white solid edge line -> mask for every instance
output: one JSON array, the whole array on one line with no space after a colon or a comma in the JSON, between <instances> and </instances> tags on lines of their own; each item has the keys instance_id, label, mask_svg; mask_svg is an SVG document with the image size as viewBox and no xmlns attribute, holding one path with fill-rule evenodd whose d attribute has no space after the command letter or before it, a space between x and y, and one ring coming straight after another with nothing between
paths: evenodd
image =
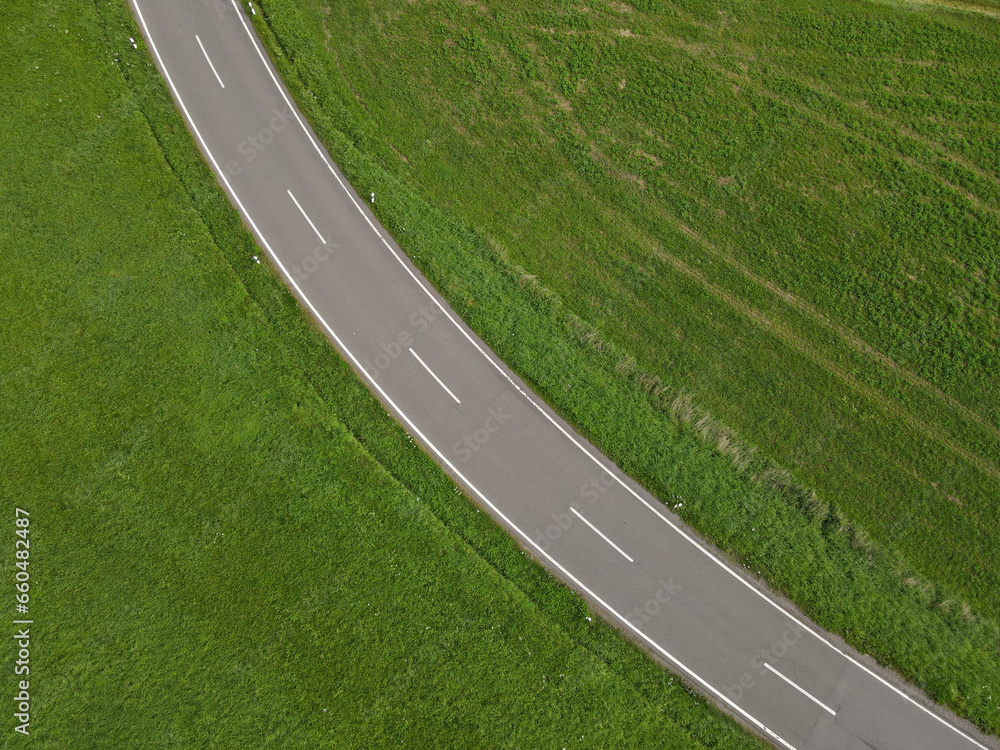
<instances>
[{"instance_id":1,"label":"white solid edge line","mask_svg":"<svg viewBox=\"0 0 1000 750\"><path fill-rule=\"evenodd\" d=\"M206 50L198 34L195 34L196 40L204 56L217 80L221 87L224 89L225 85L219 75Z\"/></svg>"},{"instance_id":2,"label":"white solid edge line","mask_svg":"<svg viewBox=\"0 0 1000 750\"><path fill-rule=\"evenodd\" d=\"M723 703L788 750L797 749L694 672L630 622L591 590L545 551L516 525L463 475L460 471L419 429L367 372L312 304L280 260L247 211L207 145L171 78L154 42L138 4L139 0L131 0L148 39L149 45L158 61L164 76L197 139L238 208L259 240L285 277L324 328L354 364L356 370L361 374L434 454L488 507L524 540L540 556L547 560L629 630Z\"/></svg>"},{"instance_id":3,"label":"white solid edge line","mask_svg":"<svg viewBox=\"0 0 1000 750\"><path fill-rule=\"evenodd\" d=\"M461 401L455 395L419 356L412 348L408 348L411 354L424 368L434 379L451 397L457 404L461 404Z\"/></svg>"},{"instance_id":4,"label":"white solid edge line","mask_svg":"<svg viewBox=\"0 0 1000 750\"><path fill-rule=\"evenodd\" d=\"M557 422L508 375L493 358L488 355L411 270L378 230L347 188L300 117L297 106L293 104L278 81L256 38L247 25L246 18L236 0L230 0L260 59L283 99L289 107L306 136L337 181L379 238L432 301L499 373L562 433L597 465L685 539L738 581L823 643L903 698L982 750L990 749L930 710L846 653L772 600L657 510L596 458ZM139 0L131 0L170 87L217 172L253 230L294 288L355 364L356 368L393 407L408 424L412 424L377 384L326 324L278 259L244 207L201 136L168 73L162 59L154 45L138 4ZM491 503L414 427L414 429L434 452L485 502L541 554L611 612L628 628L750 722L788 748L793 747L690 670L601 600L518 529Z\"/></svg>"},{"instance_id":5,"label":"white solid edge line","mask_svg":"<svg viewBox=\"0 0 1000 750\"><path fill-rule=\"evenodd\" d=\"M308 223L316 235L324 245L326 244L326 240L320 233L310 218L300 204L290 189L286 189L289 196L302 215Z\"/></svg>"},{"instance_id":6,"label":"white solid edge line","mask_svg":"<svg viewBox=\"0 0 1000 750\"><path fill-rule=\"evenodd\" d=\"M764 663L764 667L773 673L832 715L836 717L836 711L820 701L816 698L783 674L777 670L768 663Z\"/></svg>"},{"instance_id":7,"label":"white solid edge line","mask_svg":"<svg viewBox=\"0 0 1000 750\"><path fill-rule=\"evenodd\" d=\"M655 508L583 446L505 372L502 368L455 319L414 273L385 238L355 199L349 188L345 185L301 118L297 108L290 99L276 77L256 38L247 25L245 13L238 13L240 19L264 66L283 99L290 108L305 135L340 185L381 241L438 308L511 385L568 439L613 479L687 541L698 549L728 574L824 644L901 697L914 705L982 750L990 750L952 723L935 713L839 648L828 639L773 600ZM231 0L233 6L239 10L236 0Z\"/></svg>"},{"instance_id":8,"label":"white solid edge line","mask_svg":"<svg viewBox=\"0 0 1000 750\"><path fill-rule=\"evenodd\" d=\"M630 562L634 563L634 559L626 553L617 545L612 541L592 523L581 514L573 507L571 505L570 510L605 541Z\"/></svg>"}]
</instances>

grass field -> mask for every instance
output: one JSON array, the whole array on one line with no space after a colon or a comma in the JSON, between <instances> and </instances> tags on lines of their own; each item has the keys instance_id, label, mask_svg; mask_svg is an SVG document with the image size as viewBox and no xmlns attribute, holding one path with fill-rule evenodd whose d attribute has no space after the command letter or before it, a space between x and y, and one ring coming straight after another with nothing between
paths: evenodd
<instances>
[{"instance_id":1,"label":"grass field","mask_svg":"<svg viewBox=\"0 0 1000 750\"><path fill-rule=\"evenodd\" d=\"M762 746L602 623L568 590L556 583L456 489L371 398L266 267L252 262L255 248L198 155L143 47L124 3L18 2L5 7L0 75L6 98L0 116L0 235L5 261L0 269L0 454L3 462L2 505L9 524L4 548L13 560L14 507L30 512L31 739L12 732L9 716L0 745L13 748L324 747L758 747ZM4 649L4 674L13 676L12 649Z\"/></svg>"},{"instance_id":2,"label":"grass field","mask_svg":"<svg viewBox=\"0 0 1000 750\"><path fill-rule=\"evenodd\" d=\"M1000 730L999 554L1000 392L993 386L999 367L1000 101L991 65L1000 51L994 3L968 4L965 12L926 4L820 3L536 3L262 0L256 20L311 118L357 186L384 196L377 209L415 260L491 345L575 424L663 499L684 496L683 517L797 601L811 615L995 733ZM775 532L766 540L751 531L762 526Z\"/></svg>"}]
</instances>

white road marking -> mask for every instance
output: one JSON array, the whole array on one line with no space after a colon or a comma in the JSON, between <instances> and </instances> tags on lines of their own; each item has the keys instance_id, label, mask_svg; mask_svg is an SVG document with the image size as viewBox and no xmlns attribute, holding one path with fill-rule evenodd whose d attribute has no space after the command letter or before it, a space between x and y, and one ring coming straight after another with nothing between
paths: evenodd
<instances>
[{"instance_id":1,"label":"white road marking","mask_svg":"<svg viewBox=\"0 0 1000 750\"><path fill-rule=\"evenodd\" d=\"M634 559L626 553L617 545L573 507L569 507L571 511L596 533L618 552L630 562L634 562Z\"/></svg>"},{"instance_id":2,"label":"white road marking","mask_svg":"<svg viewBox=\"0 0 1000 750\"><path fill-rule=\"evenodd\" d=\"M417 354L411 347L409 351L413 356L435 380L454 400L457 404L461 404L461 402L455 395Z\"/></svg>"},{"instance_id":3,"label":"white road marking","mask_svg":"<svg viewBox=\"0 0 1000 750\"><path fill-rule=\"evenodd\" d=\"M772 667L769 663L764 663L765 668L769 670L829 713L834 716L836 716L836 712L828 706L823 703L787 677Z\"/></svg>"},{"instance_id":4,"label":"white road marking","mask_svg":"<svg viewBox=\"0 0 1000 750\"><path fill-rule=\"evenodd\" d=\"M196 125L171 78L165 64L156 47L138 4L140 0L131 0L165 78L187 120L233 200L264 247L316 318L354 365L355 370L366 379L415 434L464 485L514 531L542 558L546 559L580 589L621 622L624 626L717 699L788 750L797 749L680 661L592 591L544 550L514 523L461 473L457 467L425 436L370 375L320 314L273 250L242 203ZM915 706L982 750L990 749L928 709L844 652L807 625L796 618L729 567L689 535L655 509L583 446L515 382L493 358L489 356L419 279L375 226L343 182L312 135L277 79L236 1L231 0L245 30L261 61L279 92L317 153L380 240L431 300L471 343L514 388L563 434L598 466L608 473L628 492L638 499L679 534L737 580L822 642Z\"/></svg>"},{"instance_id":5,"label":"white road marking","mask_svg":"<svg viewBox=\"0 0 1000 750\"><path fill-rule=\"evenodd\" d=\"M204 56L217 80L221 87L224 89L225 85L219 75L206 50L199 36L196 33L196 40Z\"/></svg>"},{"instance_id":6,"label":"white road marking","mask_svg":"<svg viewBox=\"0 0 1000 750\"><path fill-rule=\"evenodd\" d=\"M289 196L305 219L309 224L313 231L323 244L326 244L326 240L320 233L313 222L304 210L289 188L287 192Z\"/></svg>"}]
</instances>

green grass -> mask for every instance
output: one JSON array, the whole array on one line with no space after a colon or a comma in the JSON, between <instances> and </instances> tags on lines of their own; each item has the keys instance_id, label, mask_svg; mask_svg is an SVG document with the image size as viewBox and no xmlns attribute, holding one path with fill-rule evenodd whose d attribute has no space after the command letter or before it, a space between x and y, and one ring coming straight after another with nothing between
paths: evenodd
<instances>
[{"instance_id":1,"label":"green grass","mask_svg":"<svg viewBox=\"0 0 1000 750\"><path fill-rule=\"evenodd\" d=\"M0 79L7 97L0 115L0 242L6 251L0 274L0 447L4 477L0 490L12 554L15 506L29 510L31 522L31 745L38 748L297 747L758 747L762 746L598 619L589 622L586 605L527 558L511 539L465 498L380 408L267 268L251 261L256 249L198 155L146 52L127 41L139 35L124 3L21 2L5 8ZM13 696L13 656L5 649L6 695ZM27 743L7 725L1 745L13 748Z\"/></svg>"},{"instance_id":2,"label":"green grass","mask_svg":"<svg viewBox=\"0 0 1000 750\"><path fill-rule=\"evenodd\" d=\"M331 5L313 0L262 0L256 22L313 122L361 192L378 192L377 210L410 254L478 332L553 405L663 500L684 496L683 517L800 604L809 614L992 732L1000 731L1000 556L996 555L1000 393L993 386L998 362L1000 195L996 24L989 16L910 5L666 2L559 4L364 1Z\"/></svg>"}]
</instances>

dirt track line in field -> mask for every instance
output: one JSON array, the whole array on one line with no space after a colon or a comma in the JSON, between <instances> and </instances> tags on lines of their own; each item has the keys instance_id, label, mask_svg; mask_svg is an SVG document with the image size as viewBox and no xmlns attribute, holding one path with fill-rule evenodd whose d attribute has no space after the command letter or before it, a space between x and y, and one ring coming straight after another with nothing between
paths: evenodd
<instances>
[{"instance_id":1,"label":"dirt track line in field","mask_svg":"<svg viewBox=\"0 0 1000 750\"><path fill-rule=\"evenodd\" d=\"M680 230L711 254L736 270L760 287L767 290L789 305L800 311L812 320L838 335L859 353L866 355L913 385L921 388L942 401L966 418L976 422L996 438L1000 440L1000 429L980 415L924 378L902 366L850 330L833 321L807 302L770 281L759 276L735 258L719 249L685 225L678 223Z\"/></svg>"},{"instance_id":2,"label":"dirt track line in field","mask_svg":"<svg viewBox=\"0 0 1000 750\"><path fill-rule=\"evenodd\" d=\"M903 136L919 143L948 160L962 167L983 180L1000 187L1000 179L994 174L980 167L961 154L949 149L943 144L910 128L887 115L877 111L865 102L853 100L811 79L794 77L796 82L820 95L831 99L868 117L886 127L894 130Z\"/></svg>"},{"instance_id":3,"label":"dirt track line in field","mask_svg":"<svg viewBox=\"0 0 1000 750\"><path fill-rule=\"evenodd\" d=\"M714 296L721 300L747 318L760 325L795 350L812 360L850 388L882 406L884 410L964 459L995 479L1000 479L1000 468L941 434L932 426L902 409L897 404L842 370L821 354L807 341L793 332L786 326L771 319L752 306L733 296L706 278L704 274L688 265L682 260L658 247L652 247L653 253L679 272L696 281Z\"/></svg>"},{"instance_id":4,"label":"dirt track line in field","mask_svg":"<svg viewBox=\"0 0 1000 750\"><path fill-rule=\"evenodd\" d=\"M718 63L710 62L702 55L696 55L707 68L744 87L752 87L759 95L791 109L804 117L811 119L830 129L855 138L901 161L963 197L979 210L1000 217L1000 210L967 189L948 180L937 172L935 168L908 156L898 156L876 138L851 129L838 120L829 118L802 104L776 93L749 75L738 73ZM909 137L949 160L968 169L982 179L996 183L996 177L977 168L972 168L964 158L949 151L939 144L937 148L930 145L931 139L922 140L916 133L904 132L903 127L890 124L904 136ZM656 37L660 41L665 42L680 50L691 52L688 46L677 40L665 37ZM874 111L855 107L873 119L879 119ZM793 79L821 94L825 92L797 79Z\"/></svg>"},{"instance_id":5,"label":"dirt track line in field","mask_svg":"<svg viewBox=\"0 0 1000 750\"><path fill-rule=\"evenodd\" d=\"M899 0L900 4L907 5L926 5L951 10L955 10L986 15L990 17L1000 19L1000 10L989 9L978 5L966 3L942 0Z\"/></svg>"},{"instance_id":6,"label":"dirt track line in field","mask_svg":"<svg viewBox=\"0 0 1000 750\"><path fill-rule=\"evenodd\" d=\"M798 112L802 116L810 118L832 130L841 132L851 137L856 138L902 162L964 198L979 210L1000 217L1000 210L967 189L950 181L942 176L932 167L911 157L896 154L877 139L849 128L841 122L819 114L805 105L797 103L762 86L756 86L757 90L761 95Z\"/></svg>"}]
</instances>

